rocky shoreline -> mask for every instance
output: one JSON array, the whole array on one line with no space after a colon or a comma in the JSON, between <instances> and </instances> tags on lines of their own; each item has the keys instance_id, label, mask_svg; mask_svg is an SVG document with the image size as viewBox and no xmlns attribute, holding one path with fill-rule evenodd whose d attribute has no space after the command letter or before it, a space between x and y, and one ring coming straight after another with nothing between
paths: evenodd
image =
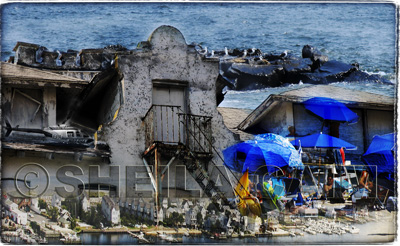
<instances>
[{"instance_id":1,"label":"rocky shoreline","mask_svg":"<svg viewBox=\"0 0 400 246\"><path fill-rule=\"evenodd\" d=\"M383 83L389 83L391 82L379 75L369 74L360 70L359 64L355 63L351 64L347 64L336 60L331 60L316 48L306 44L302 49L302 56L300 57L285 51L280 54L264 53L260 50L255 48L241 50L237 49L221 51L209 51L200 47L198 52L206 58L218 58L220 62L220 75L228 87L232 90L251 90L269 87L278 87L287 84L309 83L310 84L325 84L346 81L350 82L355 81Z\"/></svg>"}]
</instances>

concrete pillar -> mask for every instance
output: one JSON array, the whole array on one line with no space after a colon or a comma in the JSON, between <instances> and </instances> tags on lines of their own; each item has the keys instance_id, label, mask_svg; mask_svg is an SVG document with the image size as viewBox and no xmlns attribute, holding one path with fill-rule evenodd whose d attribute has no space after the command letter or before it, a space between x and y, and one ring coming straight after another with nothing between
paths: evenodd
<instances>
[{"instance_id":1,"label":"concrete pillar","mask_svg":"<svg viewBox=\"0 0 400 246\"><path fill-rule=\"evenodd\" d=\"M44 116L43 115L44 120L43 123L44 127L49 126L55 126L57 125L56 118L56 88L50 87L52 88L44 88L43 93L44 112L43 110Z\"/></svg>"}]
</instances>

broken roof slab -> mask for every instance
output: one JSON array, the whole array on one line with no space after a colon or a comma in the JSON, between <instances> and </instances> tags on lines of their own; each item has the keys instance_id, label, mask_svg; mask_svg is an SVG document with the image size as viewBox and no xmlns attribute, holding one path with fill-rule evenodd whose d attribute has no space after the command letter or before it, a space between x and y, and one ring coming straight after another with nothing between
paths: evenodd
<instances>
[{"instance_id":1,"label":"broken roof slab","mask_svg":"<svg viewBox=\"0 0 400 246\"><path fill-rule=\"evenodd\" d=\"M264 101L243 121L238 125L237 129L244 131L258 123L276 106L282 102L288 102L301 104L308 99L315 97L326 97L331 98L343 103L350 108L372 109L381 110L394 110L395 98L387 96L366 92L330 85L310 85L305 87L284 92L278 95L272 94Z\"/></svg>"},{"instance_id":2,"label":"broken roof slab","mask_svg":"<svg viewBox=\"0 0 400 246\"><path fill-rule=\"evenodd\" d=\"M111 154L110 151L91 148L79 147L61 146L51 145L43 143L44 144L28 143L8 142L2 141L2 149L4 150L8 149L10 150L25 151L29 151L45 153L63 154L72 155L79 153L85 156L93 157L97 157L110 158Z\"/></svg>"},{"instance_id":3,"label":"broken roof slab","mask_svg":"<svg viewBox=\"0 0 400 246\"><path fill-rule=\"evenodd\" d=\"M2 83L5 84L19 85L33 87L51 87L74 88L84 88L88 83L87 81L71 77L66 76L51 72L24 66L1 62L1 73Z\"/></svg>"}]
</instances>

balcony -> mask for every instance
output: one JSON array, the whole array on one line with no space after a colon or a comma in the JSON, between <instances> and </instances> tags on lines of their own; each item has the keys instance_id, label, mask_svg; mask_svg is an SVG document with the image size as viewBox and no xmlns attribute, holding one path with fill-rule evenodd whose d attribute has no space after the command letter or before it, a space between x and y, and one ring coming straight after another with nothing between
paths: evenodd
<instances>
[{"instance_id":1,"label":"balcony","mask_svg":"<svg viewBox=\"0 0 400 246\"><path fill-rule=\"evenodd\" d=\"M211 135L211 121L212 117L188 114L184 113L179 106L155 105L152 105L146 114L143 120L145 128L145 139L146 149L148 149L155 144L162 144L169 147L175 147L182 146L195 153L202 154L212 154Z\"/></svg>"}]
</instances>

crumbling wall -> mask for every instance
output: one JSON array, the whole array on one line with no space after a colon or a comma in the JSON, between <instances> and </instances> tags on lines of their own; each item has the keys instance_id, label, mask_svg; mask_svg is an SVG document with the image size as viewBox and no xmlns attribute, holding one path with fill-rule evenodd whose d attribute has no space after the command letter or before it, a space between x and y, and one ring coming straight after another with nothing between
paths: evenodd
<instances>
[{"instance_id":1,"label":"crumbling wall","mask_svg":"<svg viewBox=\"0 0 400 246\"><path fill-rule=\"evenodd\" d=\"M293 114L293 108L292 103L286 102L280 102L277 106L272 109L271 112L268 113L268 117L266 117L259 123L261 128L263 128L265 131L283 136L285 136L289 134L288 129L289 126L293 126L294 125Z\"/></svg>"},{"instance_id":2,"label":"crumbling wall","mask_svg":"<svg viewBox=\"0 0 400 246\"><path fill-rule=\"evenodd\" d=\"M225 127L222 117L217 110L216 97L216 85L219 72L219 59L206 58L198 53L193 45L187 45L182 33L174 27L168 26L161 26L154 31L147 41L141 42L136 50L128 50L119 46L112 46L101 49L83 49L79 51L50 51L45 47L38 45L18 42L14 49L16 53L15 57L10 59L16 64L44 69L65 75L90 81L98 72L106 70L109 66L118 66L124 77L125 101L118 114L118 118L110 125L104 126L98 138L108 143L111 149L111 165L120 166L120 196L126 196L126 191L133 189L135 174L131 172L132 166L136 166L140 172L145 172L142 157L146 147L145 142L145 127L143 123L143 118L152 105L152 99L153 81L179 81L187 84L186 90L187 100L187 113L192 114L212 117L211 125L212 129L212 143L218 153L214 153L212 162L217 164L222 172L226 172L221 159L223 149L235 143L234 135ZM189 179L186 188L200 188L181 163L177 161L171 166L170 175L171 179L163 182L175 184L180 182L179 178L184 177ZM218 177L220 172L210 163L205 163L212 178L220 183L222 190L232 192L231 186L222 177ZM47 119L52 124L61 122L65 118L58 111L65 110L67 105L57 105L57 108L46 106L45 113L58 115ZM57 103L61 97L68 98L70 92L57 90ZM49 93L46 97L52 104L54 100ZM142 185L143 189L148 187L151 193L151 185ZM163 159L161 164L165 164L168 160Z\"/></svg>"},{"instance_id":3,"label":"crumbling wall","mask_svg":"<svg viewBox=\"0 0 400 246\"><path fill-rule=\"evenodd\" d=\"M162 26L155 30L146 43L146 48L134 50L129 54L120 54L118 60L118 66L124 75L125 85L125 102L120 110L118 118L109 126L104 129L103 138L110 146L112 153L111 164L120 165L123 173L126 166L134 165L143 166L142 155L145 150L145 131L142 119L152 105L152 89L154 80L176 81L186 81L188 85L188 113L213 117L212 124L213 145L218 150L220 155L223 149L235 143L233 133L228 130L223 123L222 117L216 109L215 84L218 74L218 62L204 61L192 46L187 45L183 36L177 29L169 26ZM213 161L219 165L223 163L214 153ZM122 179L122 186L127 181ZM228 190L232 191L229 186L225 185ZM213 172L211 167L208 172ZM122 192L120 196L126 196ZM188 178L192 179L189 174Z\"/></svg>"},{"instance_id":4,"label":"crumbling wall","mask_svg":"<svg viewBox=\"0 0 400 246\"><path fill-rule=\"evenodd\" d=\"M93 75L86 71L99 71L107 69L111 64L118 52L123 52L127 49L118 45L106 47L102 49L83 49L79 51L72 50L62 51L57 50L53 51L48 50L46 47L35 44L33 44L22 42L18 42L13 50L15 51L15 57L11 57L10 60L17 64L40 68L56 70L62 70L66 71L67 75L71 75L78 78L89 78ZM80 74L67 71L68 70L76 70L84 72Z\"/></svg>"}]
</instances>

